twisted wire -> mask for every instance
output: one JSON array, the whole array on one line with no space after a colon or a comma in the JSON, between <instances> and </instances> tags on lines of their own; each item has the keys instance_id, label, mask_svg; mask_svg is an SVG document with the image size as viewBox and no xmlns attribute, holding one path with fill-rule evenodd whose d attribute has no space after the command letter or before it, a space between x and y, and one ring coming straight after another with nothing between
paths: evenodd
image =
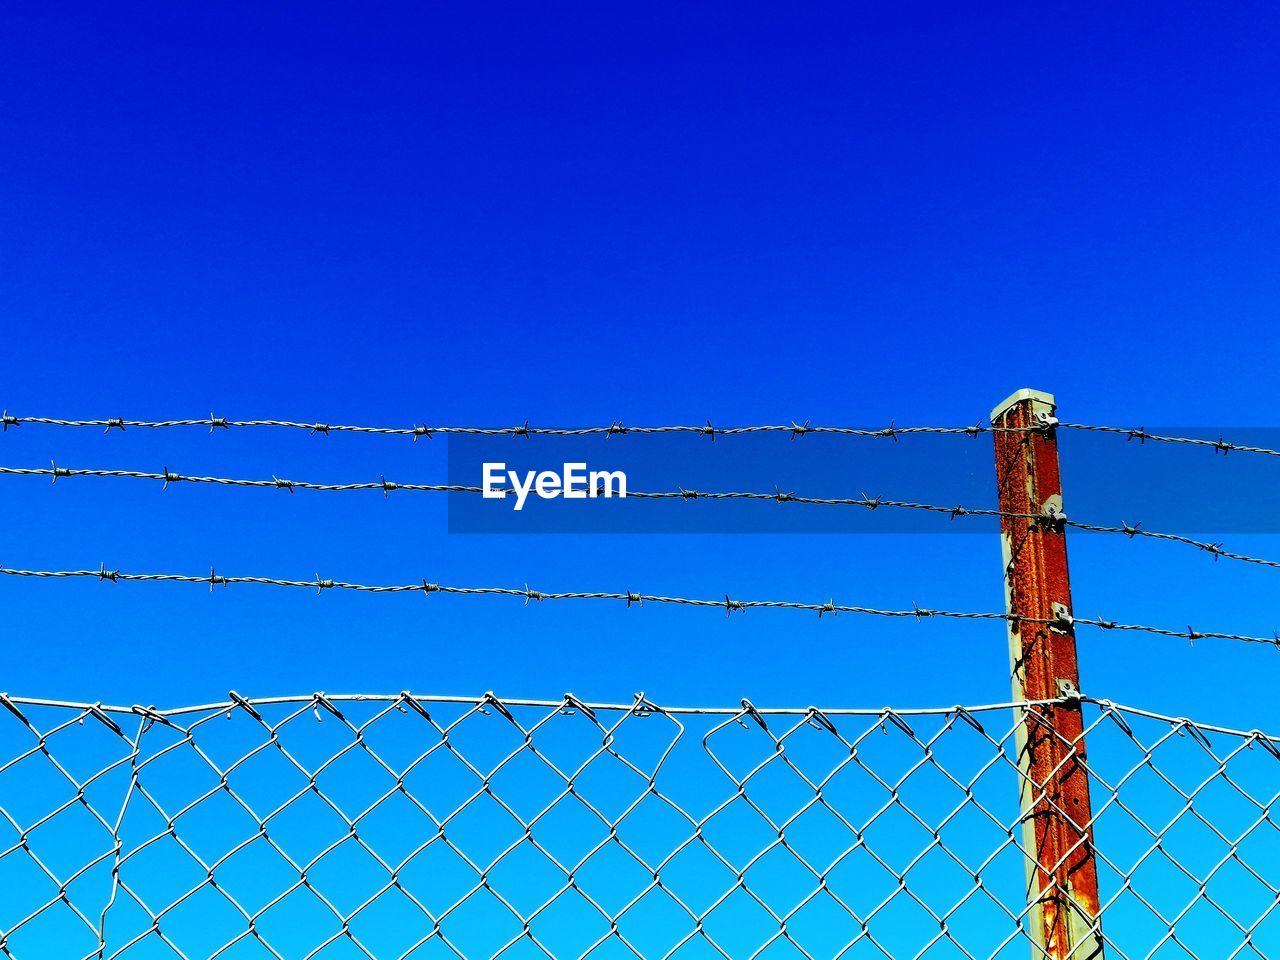
<instances>
[{"instance_id":1,"label":"twisted wire","mask_svg":"<svg viewBox=\"0 0 1280 960\"><path fill-rule=\"evenodd\" d=\"M0 427L4 430L26 424L66 427L102 427L105 432L132 428L155 429L186 427L204 427L210 430L259 427L304 430L311 434L350 433L431 438L435 435L464 435L530 437L536 436L643 435L685 433L705 436L713 440L717 437L759 433L785 433L797 438L811 433L891 439L914 434L957 435L975 438L983 433L1039 431L1043 427L1008 428L979 424L968 426L897 426L893 421L885 428L859 428L798 423L717 427L709 421L702 425L629 426L617 421L605 426L566 428L530 426L529 421L510 427L438 426L385 427L267 419L233 420L211 414L209 418L154 421L117 418L71 419L14 416L5 411L0 416Z\"/></svg>"},{"instance_id":2,"label":"twisted wire","mask_svg":"<svg viewBox=\"0 0 1280 960\"><path fill-rule=\"evenodd\" d=\"M1229 441L1151 433L1141 426L1135 428L1060 421L1051 416L1041 425L1016 428L979 423L968 426L898 426L892 421L884 428L863 428L805 423L769 424L717 427L709 421L702 425L628 426L619 421L603 426L568 428L530 426L529 421L510 427L438 426L419 424L408 427L387 427L266 419L233 420L212 414L207 418L160 420L138 420L115 417L80 419L41 417L18 417L7 412L0 413L0 431L27 424L75 428L100 427L106 432L131 428L151 429L203 427L209 430L239 428L277 428L302 430L311 434L350 433L431 438L435 435L461 435L525 437L687 433L710 437L763 433L785 433L795 439L811 433L889 439L918 434L967 436L973 439L983 434L1040 432L1055 428L1120 435L1133 440L1207 447L1221 454L1236 452L1280 458L1280 450Z\"/></svg>"},{"instance_id":3,"label":"twisted wire","mask_svg":"<svg viewBox=\"0 0 1280 960\"><path fill-rule=\"evenodd\" d=\"M1063 514L1028 514L959 505L950 506L867 496L851 497L810 497L789 492L703 491L681 487L674 491L627 491L626 498L664 500L742 500L829 506L856 506L871 510L882 508L935 513L951 517L977 517L1030 520L1089 532L1155 540L1186 545L1220 558L1272 568L1280 568L1279 561L1227 551L1221 542L1202 541L1180 535L1142 529L1140 522L1112 526L1072 520ZM138 479L168 484L180 482L236 487L327 492L382 491L385 496L394 491L483 494L486 488L474 485L401 483L389 481L383 476L377 481L335 484L272 477L268 480L186 475L170 471L166 466L161 473L130 470L65 468L55 464L47 468L24 468L0 466L0 475L49 477L53 479L78 477ZM510 488L494 487L493 492L504 496L513 492Z\"/></svg>"},{"instance_id":4,"label":"twisted wire","mask_svg":"<svg viewBox=\"0 0 1280 960\"><path fill-rule=\"evenodd\" d=\"M502 596L523 598L526 606L532 601L591 600L618 601L628 605L661 604L725 610L726 615L756 609L803 611L834 615L842 613L890 618L985 620L1035 624L1066 631L1080 624L1100 629L1136 632L1191 640L1220 639L1280 647L1280 632L1269 638L1215 631L1183 630L1115 622L1101 618L1080 618L1064 614L1052 619L1023 617L1008 613L954 611L913 606L910 610L896 610L854 605L792 601L734 599L726 594L723 600L656 595L635 592L583 591L544 592L529 588L452 586L424 580L409 584L373 585L331 579L297 580L258 576L224 576L211 569L206 576L164 573L129 573L104 567L97 569L47 571L0 567L0 575L34 578L90 578L112 583L131 582L164 582L208 585L211 591L214 587L235 584L253 584L282 587L315 589L318 595L328 588L378 594L409 593L440 593L467 596Z\"/></svg>"}]
</instances>

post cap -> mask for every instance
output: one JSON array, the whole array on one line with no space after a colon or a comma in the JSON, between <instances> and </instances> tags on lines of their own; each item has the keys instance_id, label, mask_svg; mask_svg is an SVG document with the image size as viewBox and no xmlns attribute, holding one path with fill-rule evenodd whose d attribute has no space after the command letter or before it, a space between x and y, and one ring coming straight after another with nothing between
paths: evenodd
<instances>
[{"instance_id":1,"label":"post cap","mask_svg":"<svg viewBox=\"0 0 1280 960\"><path fill-rule=\"evenodd\" d=\"M1015 392L993 408L990 419L994 422L1017 403L1028 400L1035 401L1048 406L1051 413L1056 407L1056 402L1053 395L1046 392L1028 388L1024 388Z\"/></svg>"}]
</instances>

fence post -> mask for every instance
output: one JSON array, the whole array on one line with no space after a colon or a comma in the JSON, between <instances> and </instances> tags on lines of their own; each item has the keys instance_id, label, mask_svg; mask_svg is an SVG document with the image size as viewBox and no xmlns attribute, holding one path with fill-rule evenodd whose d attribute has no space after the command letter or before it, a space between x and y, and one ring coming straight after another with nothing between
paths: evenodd
<instances>
[{"instance_id":1,"label":"fence post","mask_svg":"<svg viewBox=\"0 0 1280 960\"><path fill-rule=\"evenodd\" d=\"M993 433L1001 513L1001 526L1014 700L1045 700L1078 696L1080 687L1066 551L1062 492L1052 394L1023 388L992 411ZM1081 705L1078 700L1027 710L1017 732L1022 830L1027 869L1028 924L1034 958L1085 960L1103 957L1099 897Z\"/></svg>"}]
</instances>

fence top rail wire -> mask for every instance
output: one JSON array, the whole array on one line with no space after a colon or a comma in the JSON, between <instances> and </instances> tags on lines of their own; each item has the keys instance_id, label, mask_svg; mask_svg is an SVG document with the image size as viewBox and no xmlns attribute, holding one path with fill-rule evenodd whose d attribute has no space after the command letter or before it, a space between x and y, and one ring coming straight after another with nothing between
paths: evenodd
<instances>
[{"instance_id":1,"label":"fence top rail wire","mask_svg":"<svg viewBox=\"0 0 1280 960\"><path fill-rule=\"evenodd\" d=\"M6 709L25 706L161 718L208 712L217 713L247 706L260 707L301 704L378 703L488 705L496 707L578 710L606 713L727 716L799 716L814 715L859 717L896 716L944 716L1077 703L1083 699L1101 704L1111 703L1070 696L1041 700L1020 700L978 705L902 708L885 706L880 708L759 707L746 698L736 705L660 705L640 692L629 702L584 701L569 692L559 699L499 697L491 691L478 696L417 694L410 692L337 694L321 692L264 697L245 697L231 690L227 700L165 708L135 704L130 706L19 696L0 692L0 705Z\"/></svg>"},{"instance_id":2,"label":"fence top rail wire","mask_svg":"<svg viewBox=\"0 0 1280 960\"><path fill-rule=\"evenodd\" d=\"M0 565L0 575L48 579L90 578L114 584L125 582L153 582L207 584L210 588L235 584L255 584L281 587L315 589L321 595L327 588L379 594L418 593L428 596L435 593L469 596L503 596L523 599L527 607L531 601L598 600L622 602L627 605L668 604L689 607L721 609L729 616L752 609L766 609L816 612L820 617L842 613L889 618L989 620L1036 624L1069 631L1079 624L1101 629L1134 632L1187 640L1216 639L1268 645L1280 650L1280 631L1268 638L1214 631L1199 631L1189 626L1184 630L1123 623L1104 619L1076 617L1064 612L1054 619L1021 617L1014 614L990 611L974 612L933 609L914 605L910 610L894 610L834 603L832 598L823 604L797 601L734 599L727 594L721 599L675 597L631 592L586 591L546 592L525 588L452 586L424 579L412 584L371 585L331 579L295 580L258 576L224 576L212 568L207 576L165 573L128 573L101 565L98 569L62 570L56 571L17 569Z\"/></svg>"},{"instance_id":3,"label":"fence top rail wire","mask_svg":"<svg viewBox=\"0 0 1280 960\"><path fill-rule=\"evenodd\" d=\"M716 427L709 420L703 425L628 426L618 420L607 425L569 428L531 426L529 421L511 427L437 426L418 424L408 427L385 427L267 419L233 420L212 414L207 418L154 421L119 418L70 419L14 416L5 411L0 414L0 430L31 424L65 427L101 427L108 434L112 429L198 427L217 429L264 427L304 430L311 434L352 433L430 438L437 434L526 437L541 436L570 436L687 433L709 437L759 433L786 433L794 440L810 433L892 439L915 434L954 435L975 438L983 434L1039 432L1054 428L1115 434L1131 440L1209 447L1216 453L1238 452L1280 458L1280 450L1216 439L1154 434L1143 428L1066 422L1050 416L1038 425L1014 428L978 423L968 426L898 426L892 421L884 428L861 428L832 425L814 425L810 422Z\"/></svg>"},{"instance_id":4,"label":"fence top rail wire","mask_svg":"<svg viewBox=\"0 0 1280 960\"><path fill-rule=\"evenodd\" d=\"M883 508L920 511L947 515L953 520L959 517L979 517L1026 520L1091 532L1157 540L1190 546L1213 556L1273 568L1280 568L1278 561L1227 551L1221 542L1202 541L1180 535L1141 529L1141 521L1117 526L1070 520L1065 513L1023 514L994 509L919 503L863 495L856 497L811 497L783 491L705 491L681 487L673 491L648 492L628 490L627 497L635 499L673 500L745 500L810 505L857 506L872 510ZM54 480L77 477L138 479L163 483L164 487L180 482L261 489L277 489L292 493L298 490L325 492L381 491L386 496L395 491L484 494L486 488L473 485L400 483L387 480L384 474L376 481L335 484L282 478L252 479L186 475L171 471L166 465L160 473L133 470L60 467L55 463L46 468L0 467L0 475L49 477ZM513 492L510 488L496 487L492 491L502 496Z\"/></svg>"},{"instance_id":5,"label":"fence top rail wire","mask_svg":"<svg viewBox=\"0 0 1280 960\"><path fill-rule=\"evenodd\" d=\"M718 706L660 705L640 692L629 702L584 701L568 692L558 699L500 697L490 691L478 696L401 693L365 693L339 694L322 692L264 697L246 697L230 690L227 700L165 708L135 704L127 706L93 702L19 696L0 692L0 707L21 713L20 707L64 709L90 714L135 716L163 723L164 719L203 713L219 714L237 709L298 705L330 706L345 703L490 705L495 708L528 708L552 710L680 716L790 716L833 717L947 717L1088 703L1106 712L1125 714L1175 726L1193 726L1198 730L1230 736L1263 740L1280 746L1280 737L1255 729L1247 731L1139 708L1104 698L1076 695L1038 700L1016 700L989 704L924 707L759 707L744 697L739 704Z\"/></svg>"}]
</instances>

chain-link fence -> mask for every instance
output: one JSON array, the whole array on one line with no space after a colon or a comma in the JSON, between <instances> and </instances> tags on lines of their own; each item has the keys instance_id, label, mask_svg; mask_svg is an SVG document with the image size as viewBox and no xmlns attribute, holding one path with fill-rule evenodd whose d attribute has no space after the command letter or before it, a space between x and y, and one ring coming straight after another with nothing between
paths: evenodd
<instances>
[{"instance_id":1,"label":"chain-link fence","mask_svg":"<svg viewBox=\"0 0 1280 960\"><path fill-rule=\"evenodd\" d=\"M159 711L2 699L0 733L0 954L20 960L139 958L716 957L980 958L1033 956L1019 797L1018 732L1049 710L1083 710L1105 943L1110 957L1280 957L1280 827L1272 813L1280 787L1280 741L1088 700L929 710L853 711L661 708L640 697L628 705L397 696L340 698L317 695Z\"/></svg>"}]
</instances>

